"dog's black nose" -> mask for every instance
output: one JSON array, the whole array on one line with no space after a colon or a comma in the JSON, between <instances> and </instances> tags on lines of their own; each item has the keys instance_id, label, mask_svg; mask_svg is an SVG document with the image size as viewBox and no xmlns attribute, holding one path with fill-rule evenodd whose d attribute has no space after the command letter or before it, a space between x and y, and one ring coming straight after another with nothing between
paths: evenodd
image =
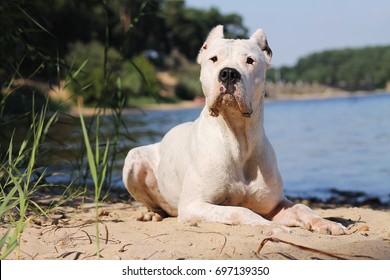
<instances>
[{"instance_id":1,"label":"dog's black nose","mask_svg":"<svg viewBox=\"0 0 390 280\"><path fill-rule=\"evenodd\" d=\"M236 69L227 67L221 70L219 74L219 80L223 83L227 83L234 84L238 82L241 78L241 75Z\"/></svg>"}]
</instances>

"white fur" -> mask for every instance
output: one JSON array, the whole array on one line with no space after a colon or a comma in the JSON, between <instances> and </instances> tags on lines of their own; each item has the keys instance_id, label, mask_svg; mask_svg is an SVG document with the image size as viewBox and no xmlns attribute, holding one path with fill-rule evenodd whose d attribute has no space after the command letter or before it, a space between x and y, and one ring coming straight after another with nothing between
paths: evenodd
<instances>
[{"instance_id":1,"label":"white fur","mask_svg":"<svg viewBox=\"0 0 390 280\"><path fill-rule=\"evenodd\" d=\"M123 179L126 187L135 199L143 203L151 210L163 215L177 216L180 222L194 222L199 221L235 224L266 225L259 232L270 233L289 230L283 226L301 226L317 232L336 234L345 234L345 226L321 218L306 206L292 203L286 199L283 193L281 177L279 173L275 154L263 128L263 118L265 73L271 62L272 54L263 31L258 29L250 39L242 40L223 39L223 26L217 26L210 33L201 49L197 60L201 65L200 79L205 97L205 106L200 115L195 121L178 125L167 133L160 143L133 149L128 153L123 170ZM239 78L234 84L220 81L223 69L233 69Z\"/></svg>"}]
</instances>

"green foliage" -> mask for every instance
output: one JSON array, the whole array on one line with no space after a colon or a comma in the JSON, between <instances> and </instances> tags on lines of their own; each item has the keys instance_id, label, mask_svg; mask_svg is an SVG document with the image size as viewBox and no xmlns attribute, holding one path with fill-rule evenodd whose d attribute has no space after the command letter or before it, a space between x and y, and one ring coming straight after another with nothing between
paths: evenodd
<instances>
[{"instance_id":1,"label":"green foliage","mask_svg":"<svg viewBox=\"0 0 390 280\"><path fill-rule=\"evenodd\" d=\"M330 50L312 54L300 59L296 65L292 67L283 67L276 69L271 69L267 76L271 80L275 80L275 75L286 81L294 83L298 81L307 82L317 82L331 86L354 90L355 89L363 89L384 88L390 76L390 46L379 46L377 47L369 47L352 49ZM278 75L274 74L277 70Z\"/></svg>"},{"instance_id":2,"label":"green foliage","mask_svg":"<svg viewBox=\"0 0 390 280\"><path fill-rule=\"evenodd\" d=\"M199 80L200 79L196 76L182 76L179 80L178 84L176 86L175 90L176 96L183 100L192 100L197 96L203 96L203 94Z\"/></svg>"},{"instance_id":3,"label":"green foliage","mask_svg":"<svg viewBox=\"0 0 390 280\"><path fill-rule=\"evenodd\" d=\"M100 150L99 133L99 116L97 116L97 122L95 134L95 144L94 146L95 150L94 152L88 135L88 131L79 105L79 112L83 135L85 143L87 155L88 164L94 185L94 189L95 213L96 239L97 249L97 258L100 259L100 250L99 223L99 212L98 212L101 193L103 185L106 179L108 164L108 154L110 141L108 139L105 145L103 151Z\"/></svg>"},{"instance_id":4,"label":"green foliage","mask_svg":"<svg viewBox=\"0 0 390 280\"><path fill-rule=\"evenodd\" d=\"M156 75L156 70L152 63L142 55L136 56L130 60L123 60L119 52L113 48L109 48L105 56L104 45L96 41L85 44L77 41L65 60L76 69L82 68L78 75L70 85L75 93L82 96L87 104L98 104L102 106L113 105L117 103L115 94L120 90L122 94L127 99L142 96L157 96L160 88ZM117 80L119 77L121 81L121 89L118 88ZM105 78L105 68L108 73ZM106 59L106 67L103 66Z\"/></svg>"},{"instance_id":5,"label":"green foliage","mask_svg":"<svg viewBox=\"0 0 390 280\"><path fill-rule=\"evenodd\" d=\"M157 96L160 88L155 76L155 69L149 61L139 55L148 50L153 50L158 56L153 59L152 63L164 69L163 58L174 50L178 50L193 62L202 43L211 28L218 24L224 24L228 37L239 38L247 35L247 30L243 25L241 16L234 14L223 15L215 7L207 10L187 8L184 1L156 0L116 0L108 1L102 0L86 1L42 0L4 0L5 5L0 5L0 38L0 77L2 90L7 87L16 79L32 77L57 84L82 66L85 66L78 79L72 81L71 88L76 95L81 95L86 103L110 106L118 101L116 82L118 77L122 80L122 98L128 98L144 96Z\"/></svg>"},{"instance_id":6,"label":"green foliage","mask_svg":"<svg viewBox=\"0 0 390 280\"><path fill-rule=\"evenodd\" d=\"M47 103L43 107L40 112L36 114L34 109L32 109L32 121L28 133L22 142L16 154L14 152L13 141L13 137L11 138L7 152L5 155L0 154L0 213L1 221L7 217L8 220L14 221L15 226L12 231L10 227L6 233L0 240L0 259L5 259L20 243L20 238L24 228L28 222L27 215L28 208L32 205L38 209L41 213L45 214L45 211L35 202L31 198L36 191L40 188L47 185L45 180L46 176L46 170L40 170L40 168L36 168L36 163L42 142L49 128L53 123L56 117L55 113L46 121ZM15 219L12 209L17 214Z\"/></svg>"},{"instance_id":7,"label":"green foliage","mask_svg":"<svg viewBox=\"0 0 390 280\"><path fill-rule=\"evenodd\" d=\"M122 72L123 76L122 83L123 90L127 88L131 89L131 97L150 96L154 97L158 96L160 90L160 86L158 81L156 77L156 70L153 64L146 58L142 55L138 55L133 58L130 63L126 63L125 66L124 72Z\"/></svg>"},{"instance_id":8,"label":"green foliage","mask_svg":"<svg viewBox=\"0 0 390 280\"><path fill-rule=\"evenodd\" d=\"M248 29L243 26L242 17L236 14L222 15L217 8L212 8L205 10L185 7L184 1L164 1L162 12L162 15L165 19L166 26L174 46L190 60L195 60L195 59L204 40L212 27L220 24L224 24L226 36L232 38L242 38L247 36Z\"/></svg>"},{"instance_id":9,"label":"green foliage","mask_svg":"<svg viewBox=\"0 0 390 280\"><path fill-rule=\"evenodd\" d=\"M0 7L0 76L0 90L11 86L15 79L29 79L39 77L53 84L59 83L58 69L64 67L58 48L56 35L51 32L48 27L50 25L46 20L45 15L50 13L50 8L57 6L48 5L46 0L2 0Z\"/></svg>"},{"instance_id":10,"label":"green foliage","mask_svg":"<svg viewBox=\"0 0 390 280\"><path fill-rule=\"evenodd\" d=\"M115 76L113 75L107 78L106 81L104 64L105 58L104 46L100 43L96 41L91 42L86 44L79 42L76 43L66 58L68 64L72 65L71 72L73 68L78 69L83 66L81 71L71 85L72 90L78 95L82 95L86 103L96 103L105 99L110 100L112 94L116 92L115 85ZM114 48L109 48L107 52L107 67L110 68L113 73L118 73L121 69L121 65L117 62L121 56Z\"/></svg>"},{"instance_id":11,"label":"green foliage","mask_svg":"<svg viewBox=\"0 0 390 280\"><path fill-rule=\"evenodd\" d=\"M45 106L48 101L43 92L39 88L32 86L24 85L15 88L6 96L4 98L2 106L0 106L2 111L0 115L22 115L31 112L32 108L36 111L40 110ZM49 103L49 107L55 107L50 105L50 101Z\"/></svg>"}]
</instances>

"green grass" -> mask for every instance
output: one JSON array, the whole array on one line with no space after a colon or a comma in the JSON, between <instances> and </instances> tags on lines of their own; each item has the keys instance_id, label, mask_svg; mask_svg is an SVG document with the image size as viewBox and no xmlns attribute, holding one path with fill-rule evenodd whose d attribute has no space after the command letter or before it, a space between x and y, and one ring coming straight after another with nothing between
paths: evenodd
<instances>
[{"instance_id":1,"label":"green grass","mask_svg":"<svg viewBox=\"0 0 390 280\"><path fill-rule=\"evenodd\" d=\"M0 125L8 124L13 121L32 119L25 139L21 142L0 130L0 137L7 136L10 140L0 142L0 145L9 145L0 149L0 223L8 228L0 239L0 259L5 259L19 247L17 258L20 258L20 239L27 224L38 215L44 215L49 216L51 210L75 196L81 196L83 200L87 192L89 178L93 180L94 191L96 230L97 258L100 258L99 229L99 205L103 200L102 190L108 191L110 186L114 163L119 152L119 137L123 136L122 127L126 128L126 137L130 139L122 114L124 107L128 105L125 101L135 85L134 81L139 81L139 89L153 96L153 92L157 92L158 85L153 74L144 75L145 70L153 73L154 67L141 57L139 63L125 63L121 54L111 59L110 54L110 31L108 18L105 18L105 39L104 48L98 48L99 55L104 61L102 65L88 69L93 59L89 51L86 58L79 56L77 62L71 60L67 65L66 58L45 55L45 50L26 55L39 55L28 59L43 61L35 70L22 69L25 58L15 57L14 49L8 50L5 54L16 61L12 63L12 71L0 85ZM72 177L70 182L66 184L59 202L55 202L49 206L42 206L33 199L43 187L51 188L55 185L48 184L47 180L52 174L48 173L47 168L39 165L38 159L43 155L43 142L50 127L56 121L57 113L48 112L49 99L46 92L39 93L37 89L17 87L15 80L19 79L32 80L42 72L44 68L51 76L49 80L58 82L65 79L64 87L78 89L73 91L73 101L78 96L84 96L93 83L82 83L83 77L90 78L98 70L103 73L98 77L102 85L98 90L93 92L97 106L104 105L114 110L112 121L113 133L111 139L103 140L98 135L102 135L99 115L94 115L87 124L80 112L80 120L84 145L81 145L79 156L81 161L75 166L69 168ZM47 29L27 11L19 9L20 2L9 1L11 9L15 7L23 24L16 20L11 24L24 36L28 37L40 32L49 33ZM46 98L46 105L37 114L38 100L25 102L24 111L20 112L22 97L41 96ZM30 47L24 44L25 39L17 36L6 36L10 45ZM136 99L133 105L157 103L155 97ZM101 5L107 14L110 8L104 0ZM50 66L55 66L55 71L49 71ZM20 114L13 119L10 114ZM120 78L124 72L126 77ZM17 127L16 129L23 129L26 127ZM14 94L19 91L19 95Z\"/></svg>"},{"instance_id":2,"label":"green grass","mask_svg":"<svg viewBox=\"0 0 390 280\"><path fill-rule=\"evenodd\" d=\"M35 167L37 157L39 153L40 144L43 140L49 128L55 120L56 114L53 114L47 121L45 120L48 104L47 102L39 114L35 114L34 109L32 113L32 120L28 134L22 143L17 154L13 154L13 137L11 138L5 159L0 167L0 216L2 220L7 219L11 221L10 226L4 235L0 238L0 259L4 259L18 246L20 250L20 241L21 235L26 225L29 221L27 213L31 205L37 209L46 216L46 213L36 202L31 199L32 195L41 187L45 185L46 170L39 170Z\"/></svg>"},{"instance_id":3,"label":"green grass","mask_svg":"<svg viewBox=\"0 0 390 280\"><path fill-rule=\"evenodd\" d=\"M88 131L79 104L79 112L81 125L86 148L89 169L94 185L94 191L95 213L96 236L97 252L97 258L100 258L99 226L99 203L103 186L106 179L108 163L109 140L107 140L105 146L100 150L99 133L99 116L96 117L96 121L95 142L95 150L94 152L88 135Z\"/></svg>"},{"instance_id":4,"label":"green grass","mask_svg":"<svg viewBox=\"0 0 390 280\"><path fill-rule=\"evenodd\" d=\"M53 123L56 117L55 112L47 120L47 105L38 115L33 112L32 121L28 134L20 146L18 151L14 153L13 140L11 138L6 155L2 161L0 167L0 212L1 222L9 225L5 233L0 240L0 259L6 259L15 249L19 248L17 258L20 258L20 241L23 231L30 220L39 215L48 215L50 211L66 201L65 195L71 187L71 182L65 189L63 195L58 203L47 209L43 209L37 202L32 199L35 193L43 187L54 187L45 181L52 174L48 174L45 168L37 167L37 159L40 155L41 144L49 128ZM96 125L95 126L94 141L92 144L89 134L89 130L86 125L80 109L80 120L85 147L87 161L87 165L83 165L84 171L88 171L94 185L95 216L96 224L96 235L97 257L100 258L99 226L99 204L102 200L102 189L108 178L107 173L109 165L109 155L110 141L108 138L104 144L100 143L99 135L100 121L100 116L95 116ZM82 192L71 190L70 198L85 194Z\"/></svg>"}]
</instances>

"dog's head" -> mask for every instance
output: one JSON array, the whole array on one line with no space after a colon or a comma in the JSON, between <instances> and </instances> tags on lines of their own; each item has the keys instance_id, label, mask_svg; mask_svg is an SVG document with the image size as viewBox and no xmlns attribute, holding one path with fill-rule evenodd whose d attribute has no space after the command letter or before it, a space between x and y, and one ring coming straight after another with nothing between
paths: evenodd
<instances>
[{"instance_id":1,"label":"dog's head","mask_svg":"<svg viewBox=\"0 0 390 280\"><path fill-rule=\"evenodd\" d=\"M219 25L212 30L209 34L199 53L197 61L201 66L201 72L200 79L206 99L206 105L209 109L211 115L217 117L221 111L233 109L239 110L244 117L250 117L253 112L253 104L255 100L260 100L264 90L265 73L271 62L272 52L268 45L266 37L263 31L259 28L249 39L241 40L225 39L223 33L223 26Z\"/></svg>"}]
</instances>

